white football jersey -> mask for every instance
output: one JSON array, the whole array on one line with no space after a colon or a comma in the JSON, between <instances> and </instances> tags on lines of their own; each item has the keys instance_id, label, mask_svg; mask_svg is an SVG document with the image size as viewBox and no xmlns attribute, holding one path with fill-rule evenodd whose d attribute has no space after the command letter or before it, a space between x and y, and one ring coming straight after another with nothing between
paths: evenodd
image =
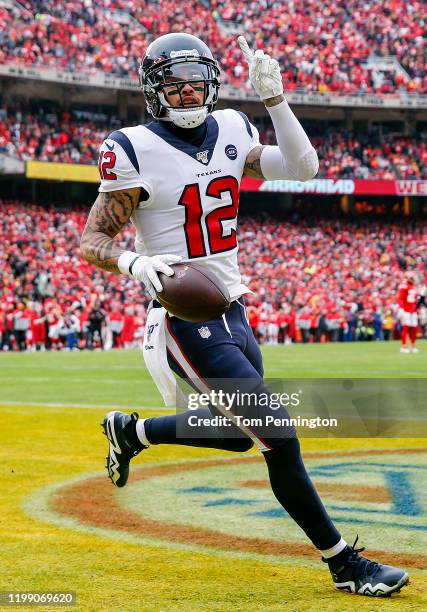
<instances>
[{"instance_id":1,"label":"white football jersey","mask_svg":"<svg viewBox=\"0 0 427 612\"><path fill-rule=\"evenodd\" d=\"M259 144L258 131L242 113L230 109L217 111L208 116L206 136L200 148L179 139L162 121L125 128L112 133L102 144L98 166L101 177L100 192L108 192L141 186L149 193L149 199L140 203L131 218L136 230L135 251L150 256L167 253L179 255L187 262L194 262L213 271L228 287L231 297L235 298L250 290L241 283L238 265L237 219L240 183L246 159L250 150Z\"/></svg>"}]
</instances>

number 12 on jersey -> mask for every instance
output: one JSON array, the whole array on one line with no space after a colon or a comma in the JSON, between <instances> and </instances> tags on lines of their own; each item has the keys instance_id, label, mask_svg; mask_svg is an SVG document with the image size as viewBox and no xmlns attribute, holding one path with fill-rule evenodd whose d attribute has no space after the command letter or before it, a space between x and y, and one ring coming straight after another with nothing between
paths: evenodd
<instances>
[{"instance_id":1,"label":"number 12 on jersey","mask_svg":"<svg viewBox=\"0 0 427 612\"><path fill-rule=\"evenodd\" d=\"M216 198L221 200L223 192L230 192L232 203L216 208L205 216L205 223L210 255L234 249L237 245L237 237L236 230L232 229L230 234L226 236L223 235L222 221L235 219L238 211L239 187L237 179L232 176L214 178L206 187L206 195ZM178 203L185 207L185 219L184 228L189 258L202 257L208 255L203 234L202 223L203 210L198 182L185 186Z\"/></svg>"}]
</instances>

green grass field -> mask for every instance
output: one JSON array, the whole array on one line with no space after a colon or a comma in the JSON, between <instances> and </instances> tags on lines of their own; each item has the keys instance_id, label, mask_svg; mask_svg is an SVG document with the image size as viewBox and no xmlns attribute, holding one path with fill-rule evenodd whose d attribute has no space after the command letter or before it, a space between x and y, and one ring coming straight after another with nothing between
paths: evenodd
<instances>
[{"instance_id":1,"label":"green grass field","mask_svg":"<svg viewBox=\"0 0 427 612\"><path fill-rule=\"evenodd\" d=\"M423 610L427 609L427 441L423 439L303 439L302 444L307 464L333 518L351 543L357 532L375 559L404 565L411 574L411 585L390 599L374 600L334 592L326 568L288 518L277 515L277 505L266 485L265 467L256 450L240 457L219 451L166 445L149 448L136 459L128 487L115 490L105 476L103 466L107 447L99 426L107 406L139 407L148 417L164 413L161 400L143 364L139 351L115 352L0 354L0 590L76 591L78 611L130 611L257 610L270 611ZM267 347L263 350L267 377L334 377L423 378L427 371L427 344L420 341L418 355L400 355L398 343L319 345Z\"/></svg>"},{"instance_id":2,"label":"green grass field","mask_svg":"<svg viewBox=\"0 0 427 612\"><path fill-rule=\"evenodd\" d=\"M162 406L162 400L145 368L142 353L136 350L131 351L52 353L0 354L1 402L36 403L61 403L69 405L115 405L157 407ZM343 378L347 377L386 378L421 378L427 375L427 343L419 343L421 353L413 355L400 355L398 342L385 343L371 343L315 345L267 346L263 348L265 374L266 378Z\"/></svg>"}]
</instances>

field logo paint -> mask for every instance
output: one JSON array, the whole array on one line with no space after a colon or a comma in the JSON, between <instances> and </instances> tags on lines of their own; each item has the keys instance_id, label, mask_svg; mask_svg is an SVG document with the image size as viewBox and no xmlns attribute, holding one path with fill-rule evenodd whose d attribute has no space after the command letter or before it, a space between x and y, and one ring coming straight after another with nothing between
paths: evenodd
<instances>
[{"instance_id":1,"label":"field logo paint","mask_svg":"<svg viewBox=\"0 0 427 612\"><path fill-rule=\"evenodd\" d=\"M59 515L72 518L76 523L130 536L143 536L163 541L165 545L188 545L209 549L277 557L318 558L317 553L274 497L266 477L265 463L258 455L151 465L133 470L128 486L120 490L112 488L104 475L59 487L50 500L50 508ZM393 451L333 451L329 453L314 452L305 454L308 469L332 518L347 540L359 533L361 540L369 546L369 555L382 555L383 562L423 568L427 566L427 449L397 449Z\"/></svg>"},{"instance_id":2,"label":"field logo paint","mask_svg":"<svg viewBox=\"0 0 427 612\"><path fill-rule=\"evenodd\" d=\"M334 522L341 524L392 527L410 531L427 532L427 516L417 498L422 489L426 490L427 466L406 464L390 464L374 462L346 462L312 466L309 470ZM202 508L221 509L218 518L224 520L224 507L233 507L233 517L229 517L230 521L237 518L254 517L261 519L289 518L285 510L274 501L274 505L269 503L270 496L254 498L251 492L257 488L268 490L269 482L262 480L251 480L242 482L230 483L229 487L213 486L184 487L176 489L176 494L187 495L187 507L196 516L201 513ZM362 484L368 471L372 484ZM355 480L353 485L348 485L349 477ZM360 487L360 500L358 500L358 491ZM215 512L211 521L215 522ZM193 520L197 525L197 517Z\"/></svg>"}]
</instances>

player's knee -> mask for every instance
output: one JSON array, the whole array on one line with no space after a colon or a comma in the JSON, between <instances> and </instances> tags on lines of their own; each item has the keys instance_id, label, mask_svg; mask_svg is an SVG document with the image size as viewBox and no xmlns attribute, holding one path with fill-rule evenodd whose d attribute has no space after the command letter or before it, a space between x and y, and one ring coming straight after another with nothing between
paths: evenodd
<instances>
[{"instance_id":1,"label":"player's knee","mask_svg":"<svg viewBox=\"0 0 427 612\"><path fill-rule=\"evenodd\" d=\"M240 438L242 439L235 439L233 442L233 446L232 450L235 452L246 452L250 450L254 445L254 443L251 439Z\"/></svg>"}]
</instances>

